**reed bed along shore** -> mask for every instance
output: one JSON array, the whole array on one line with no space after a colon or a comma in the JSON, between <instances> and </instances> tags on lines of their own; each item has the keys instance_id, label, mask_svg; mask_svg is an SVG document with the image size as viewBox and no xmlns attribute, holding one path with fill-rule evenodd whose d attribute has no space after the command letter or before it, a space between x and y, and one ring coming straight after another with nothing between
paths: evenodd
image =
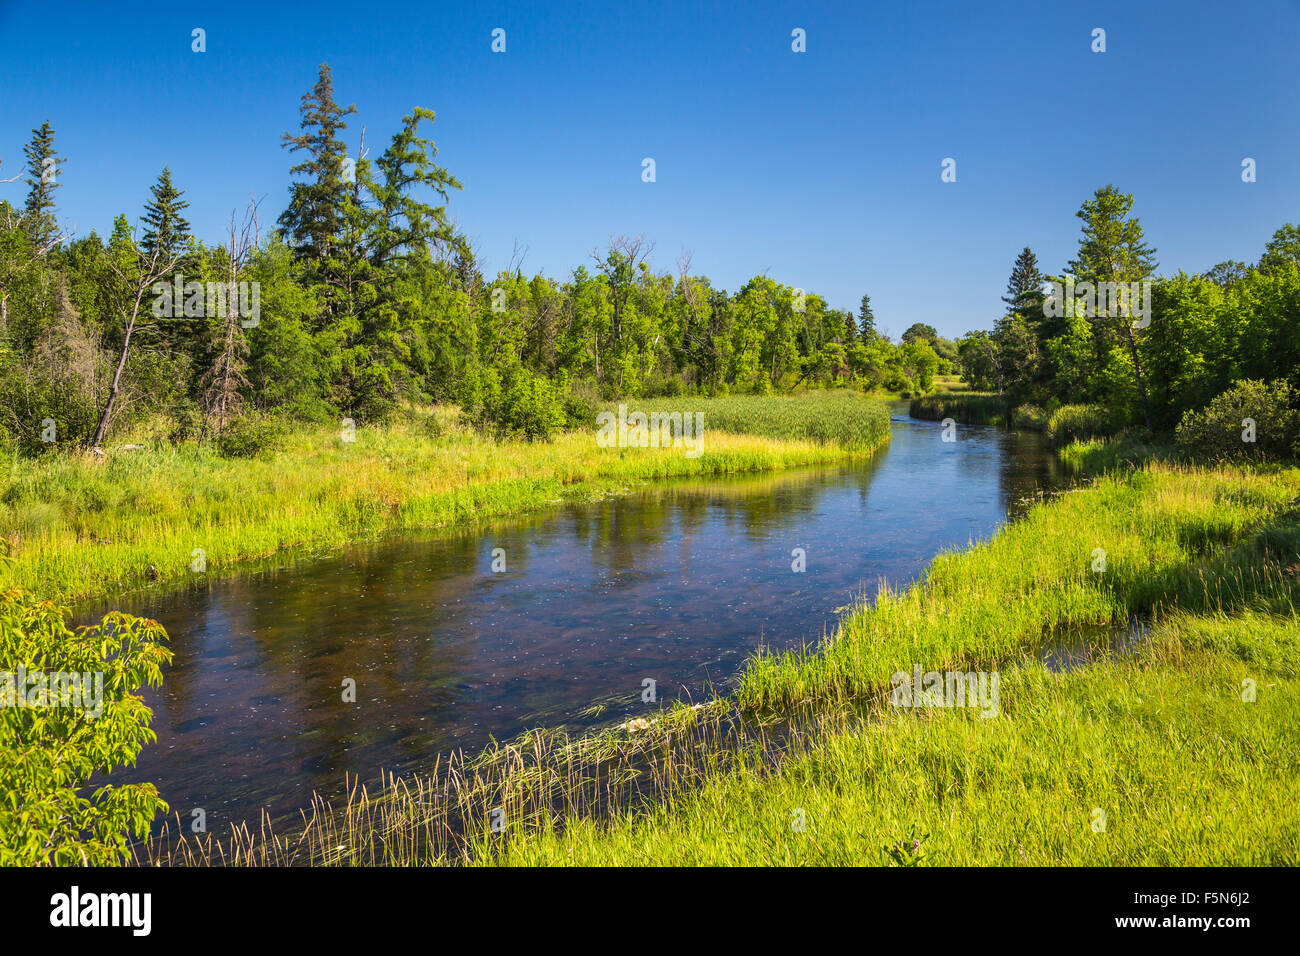
<instances>
[{"instance_id":1,"label":"reed bed along shore","mask_svg":"<svg viewBox=\"0 0 1300 956\"><path fill-rule=\"evenodd\" d=\"M716 398L657 398L624 403L628 409L651 413L687 411L700 413L708 429L747 435L759 435L780 440L805 441L859 449L872 449L888 441L890 426L889 407L884 402L865 398L856 392L841 389L788 396L732 396Z\"/></svg>"},{"instance_id":2,"label":"reed bed along shore","mask_svg":"<svg viewBox=\"0 0 1300 956\"><path fill-rule=\"evenodd\" d=\"M457 423L453 411L355 431L355 441L345 441L338 427L300 427L282 437L273 456L231 459L191 446L174 447L162 442L109 453L105 461L74 453L14 462L0 477L0 587L14 587L66 604L105 596L157 582L178 584L224 573L255 560L328 551L384 533L454 527L568 501L625 493L656 479L713 476L833 462L870 451L888 441L888 411L882 403L852 394L825 398L741 400L755 415L750 433L740 414L698 399L681 399L676 407L704 410L706 431L699 456L688 456L683 448L600 447L595 430L569 432L548 443L493 439ZM845 442L796 422L832 415ZM772 403L788 402L779 414L767 410Z\"/></svg>"},{"instance_id":3,"label":"reed bed along shore","mask_svg":"<svg viewBox=\"0 0 1300 956\"><path fill-rule=\"evenodd\" d=\"M497 863L516 864L657 863L1231 864L1297 862L1300 786L1300 630L1295 613L1300 567L1300 470L1196 468L1151 464L1040 505L987 544L938 558L922 582L852 611L835 636L798 654L755 656L731 695L698 708L676 706L648 725L615 728L583 739L537 734L419 781L390 780L376 791L355 790L345 806L317 804L292 835L264 827L196 840L174 832L147 848L140 860L157 863ZM969 708L917 710L888 707L891 676L919 665L928 671L992 670L1001 674L1000 713L990 719ZM1039 662L1053 646L1093 641L1096 658L1065 673ZM1111 633L1128 629L1134 614L1149 620L1144 641L1127 656L1106 653Z\"/></svg>"},{"instance_id":4,"label":"reed bed along shore","mask_svg":"<svg viewBox=\"0 0 1300 956\"><path fill-rule=\"evenodd\" d=\"M990 425L1006 424L1010 410L1007 398L997 393L968 391L949 391L945 390L922 396L914 396L909 403L909 415L922 420L940 421L949 418L961 424Z\"/></svg>"}]
</instances>

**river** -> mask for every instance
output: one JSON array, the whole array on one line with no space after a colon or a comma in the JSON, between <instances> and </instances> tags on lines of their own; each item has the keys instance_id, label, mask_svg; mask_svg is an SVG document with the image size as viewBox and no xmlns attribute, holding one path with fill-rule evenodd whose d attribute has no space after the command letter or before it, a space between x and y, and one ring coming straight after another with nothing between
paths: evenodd
<instances>
[{"instance_id":1,"label":"river","mask_svg":"<svg viewBox=\"0 0 1300 956\"><path fill-rule=\"evenodd\" d=\"M113 773L115 782L153 781L176 814L204 808L209 831L221 832L268 807L276 817L306 805L313 790L337 795L347 772L368 780L382 771L417 772L441 752L508 739L530 727L564 725L575 729L645 714L671 698L703 699L725 688L756 648L788 649L819 640L854 600L874 595L881 579L896 587L915 579L938 552L987 538L1038 494L1060 488L1065 478L1038 435L961 425L953 442L943 442L939 423L912 420L903 403L894 405L891 444L871 458L848 465L718 479L664 482L635 494L495 523L469 533L371 542L321 560L211 582L202 588L128 598L121 609L155 618L168 629L175 658L160 689L146 692L158 741L144 750L136 767ZM344 681L355 681L355 702L344 702ZM657 703L642 701L653 685Z\"/></svg>"}]
</instances>

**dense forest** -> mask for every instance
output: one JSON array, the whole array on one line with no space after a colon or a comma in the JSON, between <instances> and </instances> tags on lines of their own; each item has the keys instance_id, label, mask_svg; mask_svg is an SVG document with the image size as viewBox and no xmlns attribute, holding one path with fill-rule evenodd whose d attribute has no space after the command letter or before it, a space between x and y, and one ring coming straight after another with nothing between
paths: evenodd
<instances>
[{"instance_id":1,"label":"dense forest","mask_svg":"<svg viewBox=\"0 0 1300 956\"><path fill-rule=\"evenodd\" d=\"M0 442L28 455L59 447L94 447L146 418L167 421L172 441L219 439L232 427L283 419L377 421L422 403L453 403L486 428L543 438L566 426L591 426L598 403L621 397L756 394L834 387L924 394L938 375L960 370L970 385L1049 415L1061 404L1086 403L1114 424L1167 430L1241 379L1278 380L1300 389L1300 229L1279 228L1255 265L1229 260L1200 275L1156 276L1155 250L1147 245L1130 196L1106 185L1081 207L1079 253L1059 274L1045 274L1028 246L1016 259L997 323L952 343L926 324L912 324L895 343L878 327L866 294L855 315L810 292L758 275L732 294L691 273L689 256L665 273L651 267L652 244L641 237L616 237L563 280L523 273L515 261L488 279L472 246L447 216L448 201L462 184L436 161L432 111L415 107L377 159L362 141L351 151L344 138L355 107L336 102L330 68L322 64L316 85L302 99L299 131L281 136L292 162L288 205L271 225L256 200L232 214L226 235L210 242L191 235L184 191L163 168L135 226L122 213L108 236L73 237L59 226L57 193L64 163L48 120L35 130L25 153L26 197L21 207L0 199ZM1045 308L1048 282L1150 283L1148 316Z\"/></svg>"},{"instance_id":2,"label":"dense forest","mask_svg":"<svg viewBox=\"0 0 1300 956\"><path fill-rule=\"evenodd\" d=\"M857 313L833 308L821 297L758 275L733 294L692 273L685 257L674 274L651 269L649 241L617 237L564 280L525 275L515 262L488 279L471 245L449 220L446 204L461 183L436 161L431 111L416 107L377 159L362 142L351 153L343 137L355 108L336 102L330 68L322 64L316 85L302 99L300 131L281 138L294 163L288 204L272 228L256 201L232 215L228 233L212 243L191 235L184 191L163 168L137 226L118 215L109 238L69 236L57 223L57 195L64 163L48 120L34 132L26 153L27 199L21 208L0 200L0 438L30 454L58 445L99 446L108 434L162 413L179 441L221 434L232 422L266 417L378 421L411 404L452 401L485 425L542 437L567 424L592 425L596 402L622 396L724 395L838 386L920 392L929 388L936 373L954 371L957 349L926 326L911 327L897 346L877 330L867 295Z\"/></svg>"},{"instance_id":3,"label":"dense forest","mask_svg":"<svg viewBox=\"0 0 1300 956\"><path fill-rule=\"evenodd\" d=\"M1049 414L1062 406L1085 403L1097 411L1093 431L1132 425L1164 433L1181 424L1188 413L1203 408L1244 380L1264 384L1282 412L1294 404L1291 395L1300 384L1300 229L1288 223L1276 231L1255 264L1226 260L1200 275L1156 276L1155 250L1146 244L1139 219L1131 215L1134 199L1108 184L1075 213L1083 223L1076 256L1059 274L1044 274L1032 249L1025 247L1015 261L1003 300L1007 309L990 331L969 333L958 342L962 374L970 385L1004 394L1009 406L1026 405ZM1061 288L1083 289L1085 281L1095 291L1103 282L1146 283L1149 296L1141 309L1134 300L1127 309L1060 309L1045 300Z\"/></svg>"}]
</instances>

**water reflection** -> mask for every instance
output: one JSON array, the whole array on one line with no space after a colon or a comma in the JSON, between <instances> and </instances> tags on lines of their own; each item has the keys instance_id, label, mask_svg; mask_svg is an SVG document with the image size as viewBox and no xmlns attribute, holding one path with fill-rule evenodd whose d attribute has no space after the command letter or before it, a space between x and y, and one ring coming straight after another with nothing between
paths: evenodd
<instances>
[{"instance_id":1,"label":"water reflection","mask_svg":"<svg viewBox=\"0 0 1300 956\"><path fill-rule=\"evenodd\" d=\"M179 594L145 596L124 607L159 619L171 634L176 657L161 689L149 695L159 739L121 779L154 781L176 810L205 807L210 830L256 814L262 806L289 813L306 803L312 790L338 793L345 771L370 778L380 770L417 771L439 752L511 737L530 726L600 722L642 711L642 681L654 679L660 697L706 696L724 684L759 643L784 650L815 639L834 626L837 610L885 580L897 586L917 576L936 552L987 537L1027 499L1062 482L1038 437L964 426L953 444L940 441L940 425L896 417L889 450L850 466L661 485L636 495L492 525L467 535L378 543L294 568L252 574ZM356 680L357 703L342 702L343 679ZM791 571L796 547L806 552L806 572ZM495 548L505 549L506 571L491 571ZM600 718L582 713L598 700L609 706Z\"/></svg>"}]
</instances>

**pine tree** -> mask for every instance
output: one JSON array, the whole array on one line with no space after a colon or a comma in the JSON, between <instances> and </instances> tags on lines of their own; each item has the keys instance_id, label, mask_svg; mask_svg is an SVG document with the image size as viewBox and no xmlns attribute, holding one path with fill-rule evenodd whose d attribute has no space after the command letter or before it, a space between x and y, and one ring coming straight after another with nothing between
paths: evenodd
<instances>
[{"instance_id":1,"label":"pine tree","mask_svg":"<svg viewBox=\"0 0 1300 956\"><path fill-rule=\"evenodd\" d=\"M33 138L24 151L27 160L29 176L24 181L29 187L24 214L24 225L29 237L39 249L53 241L57 234L57 224L55 218L54 190L61 185L58 181L59 168L66 162L58 156L54 148L54 130L47 119L39 128L33 130Z\"/></svg>"},{"instance_id":2,"label":"pine tree","mask_svg":"<svg viewBox=\"0 0 1300 956\"><path fill-rule=\"evenodd\" d=\"M334 100L331 68L326 64L320 64L318 82L301 100L301 134L296 136L285 132L281 143L292 152L306 151L308 157L291 168L291 174L307 178L292 184L289 205L279 219L279 225L299 260L305 260L327 279L331 270L328 265L345 225L345 204L348 198L349 185L345 177L346 146L338 135L347 127L343 117L356 112L355 106L340 107Z\"/></svg>"},{"instance_id":3,"label":"pine tree","mask_svg":"<svg viewBox=\"0 0 1300 956\"><path fill-rule=\"evenodd\" d=\"M870 304L869 295L864 294L861 300L858 318L858 323L860 338L863 343L868 343L876 337L875 319Z\"/></svg>"},{"instance_id":4,"label":"pine tree","mask_svg":"<svg viewBox=\"0 0 1300 956\"><path fill-rule=\"evenodd\" d=\"M190 234L190 223L180 215L190 204L182 199L183 191L176 189L172 182L169 168L164 166L155 185L151 187L152 198L146 205L142 220L146 228L141 244L145 256L152 256L157 249L163 258L171 258L184 248Z\"/></svg>"},{"instance_id":5,"label":"pine tree","mask_svg":"<svg viewBox=\"0 0 1300 956\"><path fill-rule=\"evenodd\" d=\"M1108 185L1095 191L1093 199L1085 202L1075 215L1084 223L1076 257L1066 267L1077 279L1092 282L1094 287L1107 282L1130 283L1148 279L1156 269L1155 250L1145 243L1139 219L1129 216L1133 203L1133 195L1120 193L1113 184ZM1099 309L1093 320L1095 345L1100 366L1109 349L1112 335L1117 331L1126 342L1134 367L1137 388L1146 425L1150 427L1151 415L1132 317L1106 315Z\"/></svg>"},{"instance_id":6,"label":"pine tree","mask_svg":"<svg viewBox=\"0 0 1300 956\"><path fill-rule=\"evenodd\" d=\"M1044 296L1042 289L1045 280L1038 267L1036 256L1029 247L1024 247L1016 260L1009 278L1006 293L1001 299L1008 307L1008 312L1022 318L1031 326L1042 317L1042 304Z\"/></svg>"},{"instance_id":7,"label":"pine tree","mask_svg":"<svg viewBox=\"0 0 1300 956\"><path fill-rule=\"evenodd\" d=\"M1042 287L1045 280L1038 267L1036 257L1029 247L1024 247L1014 263L1003 300L1008 309L997 322L991 340L997 354L1002 389L1009 390L1017 400L1030 398L1032 387L1043 379L1042 359L1046 353L1046 340L1060 331L1044 326L1043 303L1045 297Z\"/></svg>"}]
</instances>

